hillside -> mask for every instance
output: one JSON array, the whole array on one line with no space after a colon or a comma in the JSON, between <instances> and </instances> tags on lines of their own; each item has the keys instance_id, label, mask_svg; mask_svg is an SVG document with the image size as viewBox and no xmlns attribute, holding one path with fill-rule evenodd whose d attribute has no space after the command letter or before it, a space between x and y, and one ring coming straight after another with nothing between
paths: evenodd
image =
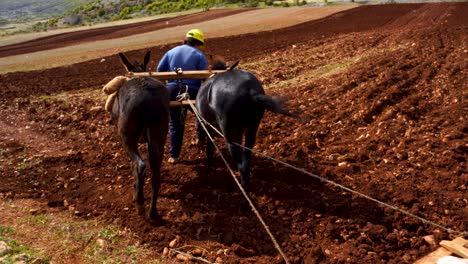
<instances>
[{"instance_id":1,"label":"hillside","mask_svg":"<svg viewBox=\"0 0 468 264\"><path fill-rule=\"evenodd\" d=\"M78 6L87 2L89 0L2 0L0 3L0 26L8 23L12 23L25 21L31 19L45 19L49 18L53 16L58 16L64 13L65 11L70 10Z\"/></svg>"},{"instance_id":2,"label":"hillside","mask_svg":"<svg viewBox=\"0 0 468 264\"><path fill-rule=\"evenodd\" d=\"M70 0L63 1L59 0L5 0L0 3L0 34L5 35L29 32L33 31L38 32L70 27L71 26L78 26L99 24L104 22L124 20L136 17L143 17L161 14L180 12L194 9L203 10L207 10L212 7L223 7L227 4L232 5L238 4L242 7L256 7L261 2L257 0L248 2L229 0L230 1L206 0L188 0L178 1L162 0L158 1L152 0ZM273 1L269 1L268 4L273 5Z\"/></svg>"}]
</instances>

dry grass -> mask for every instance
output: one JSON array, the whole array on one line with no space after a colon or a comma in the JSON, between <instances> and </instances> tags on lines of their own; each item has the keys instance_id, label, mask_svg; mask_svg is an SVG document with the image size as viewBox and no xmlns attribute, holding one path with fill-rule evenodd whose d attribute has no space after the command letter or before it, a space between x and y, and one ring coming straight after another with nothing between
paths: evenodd
<instances>
[{"instance_id":1,"label":"dry grass","mask_svg":"<svg viewBox=\"0 0 468 264\"><path fill-rule=\"evenodd\" d=\"M55 263L107 263L112 261L116 263L164 263L163 259L142 245L138 244L137 240L132 233L117 226L104 224L97 219L85 220L77 218L68 212L50 209L45 205L32 200L0 200L0 239L8 243L13 249L15 254L28 254L31 258L41 260L42 264L51 261Z\"/></svg>"}]
</instances>

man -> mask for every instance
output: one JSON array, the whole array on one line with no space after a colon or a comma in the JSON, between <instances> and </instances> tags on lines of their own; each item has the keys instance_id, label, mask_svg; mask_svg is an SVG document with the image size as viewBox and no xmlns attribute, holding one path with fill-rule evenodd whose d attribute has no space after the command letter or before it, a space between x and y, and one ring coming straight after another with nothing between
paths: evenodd
<instances>
[{"instance_id":1,"label":"man","mask_svg":"<svg viewBox=\"0 0 468 264\"><path fill-rule=\"evenodd\" d=\"M158 72L170 72L180 68L184 71L201 70L208 70L208 62L202 51L205 47L204 34L198 29L193 29L187 32L183 45L178 46L168 51L163 57L159 63L157 69ZM183 138L185 122L185 118L187 111L185 108L175 108L170 110L170 147L169 151L170 157L168 160L169 163L174 164L178 162L183 142ZM201 80L191 79L184 79L180 80L172 80L168 82L166 86L170 93L171 100L176 100L177 95L188 92L191 99L195 99L201 84ZM197 119L197 137L199 142L204 139L203 134Z\"/></svg>"}]
</instances>

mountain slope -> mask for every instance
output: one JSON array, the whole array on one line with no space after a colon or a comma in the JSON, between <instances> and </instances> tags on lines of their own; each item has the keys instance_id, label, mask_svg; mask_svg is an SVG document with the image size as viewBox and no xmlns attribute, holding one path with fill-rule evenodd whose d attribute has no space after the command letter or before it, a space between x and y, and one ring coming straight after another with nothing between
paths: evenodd
<instances>
[{"instance_id":1,"label":"mountain slope","mask_svg":"<svg viewBox=\"0 0 468 264\"><path fill-rule=\"evenodd\" d=\"M66 11L74 8L78 6L87 2L87 0L2 0L0 3L0 25L9 23L13 22L17 22L33 18L45 18L49 17L53 15L57 15L61 14Z\"/></svg>"}]
</instances>

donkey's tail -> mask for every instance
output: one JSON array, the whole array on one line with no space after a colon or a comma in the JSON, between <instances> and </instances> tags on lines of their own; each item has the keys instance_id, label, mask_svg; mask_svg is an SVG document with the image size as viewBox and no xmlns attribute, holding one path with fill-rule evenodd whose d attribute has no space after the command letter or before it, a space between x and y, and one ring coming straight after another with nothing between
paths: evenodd
<instances>
[{"instance_id":1,"label":"donkey's tail","mask_svg":"<svg viewBox=\"0 0 468 264\"><path fill-rule=\"evenodd\" d=\"M254 96L254 101L263 106L267 110L271 111L272 112L279 113L284 115L293 117L297 117L297 114L291 112L285 108L284 99L278 96L270 96L262 94L259 94Z\"/></svg>"}]
</instances>

